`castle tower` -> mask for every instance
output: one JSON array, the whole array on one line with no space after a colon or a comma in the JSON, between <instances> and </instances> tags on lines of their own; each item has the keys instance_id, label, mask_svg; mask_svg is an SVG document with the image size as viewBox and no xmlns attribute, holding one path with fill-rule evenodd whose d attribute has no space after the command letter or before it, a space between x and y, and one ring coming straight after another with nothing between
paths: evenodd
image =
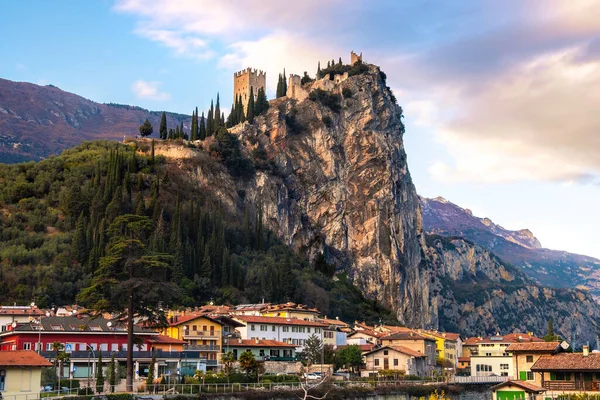
<instances>
[{"instance_id":1,"label":"castle tower","mask_svg":"<svg viewBox=\"0 0 600 400\"><path fill-rule=\"evenodd\" d=\"M256 101L258 90L262 87L266 92L266 72L250 68L234 73L234 88L233 99L234 103L238 96L241 96L244 109L244 113L247 113L247 108L251 87Z\"/></svg>"},{"instance_id":2,"label":"castle tower","mask_svg":"<svg viewBox=\"0 0 600 400\"><path fill-rule=\"evenodd\" d=\"M352 51L351 52L351 60L350 64L353 65L357 62L362 62L362 52L358 55Z\"/></svg>"}]
</instances>

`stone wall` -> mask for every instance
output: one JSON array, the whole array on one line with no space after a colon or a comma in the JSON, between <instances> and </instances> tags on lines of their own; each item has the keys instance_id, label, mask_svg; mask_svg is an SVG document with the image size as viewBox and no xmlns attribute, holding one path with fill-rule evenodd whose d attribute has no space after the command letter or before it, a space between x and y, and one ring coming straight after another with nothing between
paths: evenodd
<instances>
[{"instance_id":1,"label":"stone wall","mask_svg":"<svg viewBox=\"0 0 600 400\"><path fill-rule=\"evenodd\" d=\"M287 90L286 95L288 98L295 99L301 102L307 98L309 94L308 91L303 88L301 84L301 76L292 74L289 77L289 81Z\"/></svg>"},{"instance_id":2,"label":"stone wall","mask_svg":"<svg viewBox=\"0 0 600 400\"><path fill-rule=\"evenodd\" d=\"M357 62L362 62L362 52L358 55L352 51L351 52L351 65L353 65Z\"/></svg>"},{"instance_id":3,"label":"stone wall","mask_svg":"<svg viewBox=\"0 0 600 400\"><path fill-rule=\"evenodd\" d=\"M239 96L241 96L245 114L247 111L247 106L251 87L256 101L259 88L263 88L266 92L266 72L260 70L249 68L244 69L244 70L234 73L234 85L233 102Z\"/></svg>"}]
</instances>

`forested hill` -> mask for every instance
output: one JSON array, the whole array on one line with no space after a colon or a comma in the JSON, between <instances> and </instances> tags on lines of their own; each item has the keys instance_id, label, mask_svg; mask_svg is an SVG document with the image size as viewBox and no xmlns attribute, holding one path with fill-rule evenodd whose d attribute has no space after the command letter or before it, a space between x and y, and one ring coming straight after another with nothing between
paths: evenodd
<instances>
[{"instance_id":1,"label":"forested hill","mask_svg":"<svg viewBox=\"0 0 600 400\"><path fill-rule=\"evenodd\" d=\"M130 214L144 215L151 219L154 229L145 239L149 252L166 252L174 256L170 279L182 288L183 296L177 305L198 305L210 300L230 303L291 300L319 307L325 314L349 320L393 320L392 316L368 301L340 274L333 280L333 269L320 257L312 264L283 244L262 224L262 215L253 208L235 204L233 210L211 191L202 186L200 173L221 176L227 181L230 175L219 159L201 150L189 149L178 143L157 141L155 150L149 139L138 143L88 142L42 162L0 166L0 303L27 303L34 301L41 306L73 303L82 287L86 287L106 250L109 226L119 215ZM238 149L239 145L233 135L223 134L212 140L213 149ZM171 154L172 158L157 154Z\"/></svg>"},{"instance_id":2,"label":"forested hill","mask_svg":"<svg viewBox=\"0 0 600 400\"><path fill-rule=\"evenodd\" d=\"M135 137L139 127L147 117L153 125L158 128L162 112L150 111L139 107L116 104L101 104L62 90L52 85L42 86L25 82L15 82L0 78L0 163L11 163L42 159L87 140L101 139L114 140L122 140L124 136ZM190 116L167 112L167 121L170 127L182 123L189 128Z\"/></svg>"}]
</instances>

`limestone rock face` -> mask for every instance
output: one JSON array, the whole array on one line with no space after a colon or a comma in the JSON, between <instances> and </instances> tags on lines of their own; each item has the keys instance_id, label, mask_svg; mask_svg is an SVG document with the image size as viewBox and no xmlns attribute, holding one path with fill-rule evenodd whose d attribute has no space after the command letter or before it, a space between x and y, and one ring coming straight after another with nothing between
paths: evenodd
<instances>
[{"instance_id":1,"label":"limestone rock face","mask_svg":"<svg viewBox=\"0 0 600 400\"><path fill-rule=\"evenodd\" d=\"M338 96L340 108L338 113L327 105L327 101L297 100L284 97L272 102L270 109L252 124L239 125L232 131L239 135L249 154L259 148L265 150L273 172L258 172L255 178L244 187L247 202L261 205L264 222L288 244L314 257L320 253L347 273L352 282L367 296L394 310L400 321L415 326L424 326L430 323L427 280L421 267L423 242L420 202L408 171L402 136L404 129L401 119L402 112L385 83L385 77L376 66L369 66L369 71L340 81L325 79L306 84L303 89L310 93L315 88L326 89L325 93Z\"/></svg>"}]
</instances>

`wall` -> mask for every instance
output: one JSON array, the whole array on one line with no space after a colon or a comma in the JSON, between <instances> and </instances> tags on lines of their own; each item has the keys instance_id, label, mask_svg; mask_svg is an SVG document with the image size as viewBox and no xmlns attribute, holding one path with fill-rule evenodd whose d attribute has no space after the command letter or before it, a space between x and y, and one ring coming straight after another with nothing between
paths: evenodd
<instances>
[{"instance_id":1,"label":"wall","mask_svg":"<svg viewBox=\"0 0 600 400\"><path fill-rule=\"evenodd\" d=\"M247 107L249 96L251 86L252 87L255 100L258 93L259 88L262 88L266 90L266 72L261 71L254 69L248 68L241 71L234 73L234 89L233 102L238 95L241 95L244 108L244 112L247 112Z\"/></svg>"},{"instance_id":2,"label":"wall","mask_svg":"<svg viewBox=\"0 0 600 400\"><path fill-rule=\"evenodd\" d=\"M503 376L508 376L515 379L513 361L511 356L471 356L471 376L488 376L492 375ZM480 365L491 366L491 371L477 371L477 366Z\"/></svg>"},{"instance_id":3,"label":"wall","mask_svg":"<svg viewBox=\"0 0 600 400\"><path fill-rule=\"evenodd\" d=\"M426 375L424 360L420 361L411 356L405 354L391 349L383 349L366 356L365 355L366 367L366 372L371 372L383 370L403 370L406 374L417 375ZM385 365L385 360L388 360L388 366ZM384 355L387 350L388 355ZM395 360L397 360L397 365L395 365Z\"/></svg>"},{"instance_id":4,"label":"wall","mask_svg":"<svg viewBox=\"0 0 600 400\"><path fill-rule=\"evenodd\" d=\"M17 394L39 395L41 380L41 368L22 368L0 368L6 370L5 383L5 387L2 393L4 397Z\"/></svg>"},{"instance_id":5,"label":"wall","mask_svg":"<svg viewBox=\"0 0 600 400\"><path fill-rule=\"evenodd\" d=\"M515 378L522 380L522 375L524 375L526 381L527 373L531 367L541 356L541 354L525 353L521 354L513 354L513 369ZM531 382L541 387L541 375L534 373ZM527 362L527 356L531 356L533 361L531 362ZM522 374L523 371L526 374Z\"/></svg>"},{"instance_id":6,"label":"wall","mask_svg":"<svg viewBox=\"0 0 600 400\"><path fill-rule=\"evenodd\" d=\"M71 334L56 332L42 331L41 335L42 351L53 351L48 346L55 342L59 342L65 344L72 344L72 351L87 351L86 343L96 349L100 349L103 344L104 350L108 351L113 350L126 350L127 338L126 332L116 331L114 333L102 332L95 333L93 332L88 332L80 334ZM28 345L33 350L37 350L36 346L40 338L37 332L25 333L18 334L4 340L14 340L15 350L25 350ZM0 351L11 350L12 345L8 343L2 345ZM139 350L146 351L147 345L143 345ZM139 349L136 346L135 350Z\"/></svg>"},{"instance_id":7,"label":"wall","mask_svg":"<svg viewBox=\"0 0 600 400\"><path fill-rule=\"evenodd\" d=\"M393 346L403 346L408 348L422 353L427 356L427 365L436 365L436 348L435 344L433 340L413 339L408 339L406 340L382 340L382 345L384 346L388 345Z\"/></svg>"},{"instance_id":8,"label":"wall","mask_svg":"<svg viewBox=\"0 0 600 400\"><path fill-rule=\"evenodd\" d=\"M246 323L245 327L237 328L240 333L242 339L276 340L297 345L296 351L302 351L303 347L304 341L314 334L321 338L323 330L323 328L309 326L289 325L269 324L247 323L242 320L239 322ZM295 332L296 328L304 328L304 332ZM261 326L266 327L266 330L261 330ZM253 326L255 330L251 330Z\"/></svg>"}]
</instances>

